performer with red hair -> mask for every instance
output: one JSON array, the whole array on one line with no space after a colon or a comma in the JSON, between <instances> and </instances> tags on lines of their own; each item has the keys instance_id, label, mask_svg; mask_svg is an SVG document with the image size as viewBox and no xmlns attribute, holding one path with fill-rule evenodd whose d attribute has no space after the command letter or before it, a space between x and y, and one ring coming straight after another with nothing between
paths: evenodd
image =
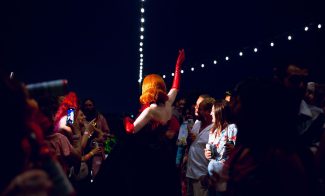
<instances>
[{"instance_id":1,"label":"performer with red hair","mask_svg":"<svg viewBox=\"0 0 325 196\"><path fill-rule=\"evenodd\" d=\"M131 118L127 118L124 120L125 128L128 133L136 133L144 127L148 123L151 121L155 121L155 124L160 124L164 125L171 119L172 115L172 105L175 100L177 94L179 89L180 84L181 66L185 59L185 54L183 49L179 51L179 55L176 64L173 83L171 90L167 94L166 90L166 86L164 80L159 75L155 74L151 74L145 77L143 81L142 88L142 94L140 97L140 103L142 104L142 108L141 113L133 123Z\"/></svg>"},{"instance_id":2,"label":"performer with red hair","mask_svg":"<svg viewBox=\"0 0 325 196\"><path fill-rule=\"evenodd\" d=\"M185 58L184 50L180 50L176 65L174 81L171 89L167 94L165 82L162 77L156 74L151 74L145 77L142 86L142 94L140 98L141 107L140 114L134 122L131 118L124 118L124 126L127 133L124 138L121 138L108 157L92 184L94 186L89 194L99 194L104 186L110 195L124 195L128 196L139 195L146 196L148 195L163 196L167 195L172 196L177 195L177 173L175 163L175 155L172 151L169 144L169 138L165 135L169 128L168 122L172 117L172 105L178 92L180 84L181 66Z\"/></svg>"}]
</instances>

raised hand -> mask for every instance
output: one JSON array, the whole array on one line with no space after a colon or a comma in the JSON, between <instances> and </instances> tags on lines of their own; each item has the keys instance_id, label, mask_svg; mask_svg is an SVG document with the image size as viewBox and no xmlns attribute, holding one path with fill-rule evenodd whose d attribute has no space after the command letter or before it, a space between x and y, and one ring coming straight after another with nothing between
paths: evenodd
<instances>
[{"instance_id":1,"label":"raised hand","mask_svg":"<svg viewBox=\"0 0 325 196\"><path fill-rule=\"evenodd\" d=\"M180 84L180 80L181 70L181 66L185 59L185 54L184 49L180 49L182 50L179 50L179 54L176 62L175 69L174 78L172 88L177 89L178 91Z\"/></svg>"}]
</instances>

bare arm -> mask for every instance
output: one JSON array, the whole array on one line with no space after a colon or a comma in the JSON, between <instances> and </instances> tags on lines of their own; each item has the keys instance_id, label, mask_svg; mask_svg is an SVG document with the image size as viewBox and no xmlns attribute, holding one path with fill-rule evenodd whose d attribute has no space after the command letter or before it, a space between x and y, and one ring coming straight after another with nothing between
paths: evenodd
<instances>
[{"instance_id":1,"label":"bare arm","mask_svg":"<svg viewBox=\"0 0 325 196\"><path fill-rule=\"evenodd\" d=\"M180 82L181 66L185 59L185 54L183 49L179 51L179 55L176 63L173 83L172 87L168 94L168 100L166 101L164 106L158 106L154 104L144 110L135 121L134 123L131 122L129 118L125 119L124 120L124 125L126 129L127 132L131 133L135 133L139 131L141 129L151 120L155 120L164 124L171 118L172 112L172 105L175 100L178 90L179 90Z\"/></svg>"},{"instance_id":2,"label":"bare arm","mask_svg":"<svg viewBox=\"0 0 325 196\"><path fill-rule=\"evenodd\" d=\"M145 109L138 117L133 124L134 126L134 130L133 132L135 133L139 131L141 129L153 118L153 114L154 110L150 107L149 107Z\"/></svg>"}]
</instances>

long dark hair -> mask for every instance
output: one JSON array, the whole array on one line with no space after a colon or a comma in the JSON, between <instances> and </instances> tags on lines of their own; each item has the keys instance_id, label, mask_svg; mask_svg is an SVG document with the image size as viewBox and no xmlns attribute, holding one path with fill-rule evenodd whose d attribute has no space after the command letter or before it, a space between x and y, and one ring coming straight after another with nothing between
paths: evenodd
<instances>
[{"instance_id":1,"label":"long dark hair","mask_svg":"<svg viewBox=\"0 0 325 196\"><path fill-rule=\"evenodd\" d=\"M213 112L215 117L215 121L213 126L211 130L211 133L215 132L217 129L222 130L226 128L229 124L229 119L230 109L228 104L227 101L223 100L216 100L213 105L213 109L212 112Z\"/></svg>"}]
</instances>

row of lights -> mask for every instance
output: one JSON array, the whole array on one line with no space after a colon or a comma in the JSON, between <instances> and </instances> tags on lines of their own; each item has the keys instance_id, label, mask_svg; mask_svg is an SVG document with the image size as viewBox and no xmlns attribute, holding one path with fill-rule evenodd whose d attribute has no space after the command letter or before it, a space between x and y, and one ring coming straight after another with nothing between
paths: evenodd
<instances>
[{"instance_id":1,"label":"row of lights","mask_svg":"<svg viewBox=\"0 0 325 196\"><path fill-rule=\"evenodd\" d=\"M287 40L290 41L293 39L293 35L289 34L291 35L287 35ZM310 30L310 27L309 26L305 26L304 29L305 33L306 32ZM270 47L274 47L275 46L275 42L271 41L269 44ZM258 52L258 48L256 47L253 48L253 53L257 53ZM238 54L240 57L244 56L244 53L241 51L240 50ZM317 27L318 31L319 30L322 28L322 24L318 24ZM229 56L225 56L225 61L229 61L230 59L230 57ZM213 64L215 65L219 62L217 60L213 60ZM195 67L191 67L190 69L191 71L195 71ZM204 68L205 66L205 64L201 64L201 68ZM163 78L166 78L167 76L168 75L163 75ZM181 70L181 73L184 73L184 70ZM174 76L174 73L172 73L171 76Z\"/></svg>"},{"instance_id":2,"label":"row of lights","mask_svg":"<svg viewBox=\"0 0 325 196\"><path fill-rule=\"evenodd\" d=\"M140 34L139 51L140 58L139 65L139 77L138 81L140 84L143 78L143 71L144 57L143 53L144 39L144 25L145 21L144 14L145 11L144 6L144 1L146 0L141 0L140 13Z\"/></svg>"}]
</instances>

